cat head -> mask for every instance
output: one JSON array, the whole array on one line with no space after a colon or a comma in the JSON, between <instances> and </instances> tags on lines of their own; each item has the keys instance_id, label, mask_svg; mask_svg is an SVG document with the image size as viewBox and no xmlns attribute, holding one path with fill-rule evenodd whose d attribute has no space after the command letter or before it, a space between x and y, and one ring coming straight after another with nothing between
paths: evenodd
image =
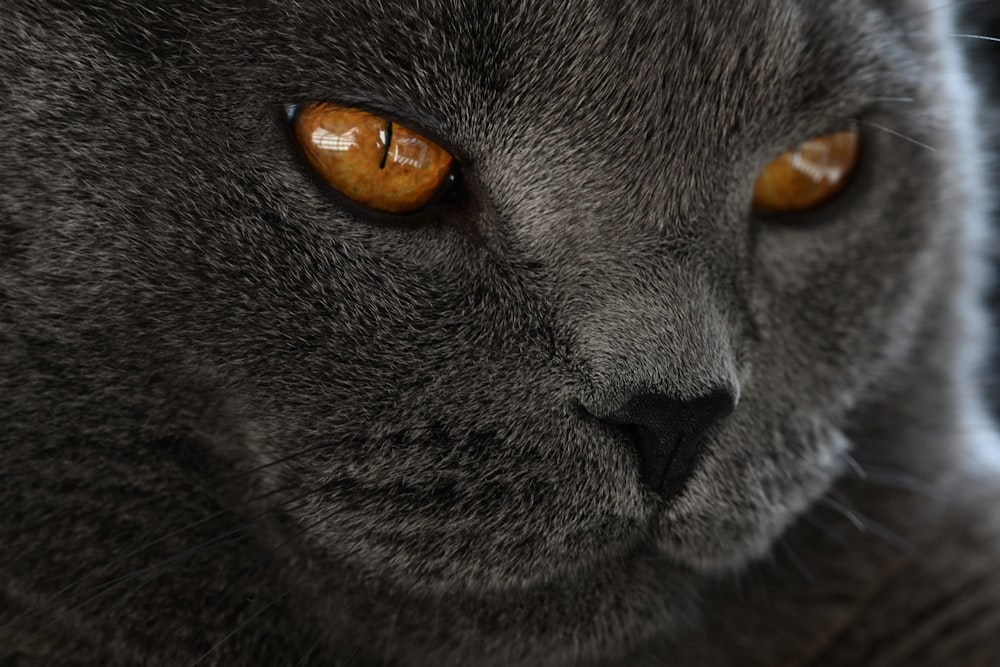
<instances>
[{"instance_id":1,"label":"cat head","mask_svg":"<svg viewBox=\"0 0 1000 667\"><path fill-rule=\"evenodd\" d=\"M954 290L963 216L945 173L955 146L951 49L944 42L946 11L916 2L522 3L346 1L133 10L108 2L68 10L65 34L43 25L48 9L24 9L21 53L3 56L16 77L4 115L6 143L17 157L3 165L3 278L23 341L41 341L19 395L41 387L51 429L84 429L139 450L169 433L237 471L213 489L266 511L257 523L294 580L316 591L334 637L390 635L438 648L474 640L506 658L553 644L582 646L643 635L687 613L701 580L757 558L844 470L851 418L904 359L940 297ZM382 214L345 197L316 174L291 130L298 112L317 101L361 109L427 137L455 157L455 184L447 194L413 215ZM753 209L753 187L765 165L805 141L846 129L860 136L859 163L842 192L807 212L770 214ZM432 605L449 624L420 625ZM170 485L152 480L150 492L171 494Z\"/></svg>"}]
</instances>

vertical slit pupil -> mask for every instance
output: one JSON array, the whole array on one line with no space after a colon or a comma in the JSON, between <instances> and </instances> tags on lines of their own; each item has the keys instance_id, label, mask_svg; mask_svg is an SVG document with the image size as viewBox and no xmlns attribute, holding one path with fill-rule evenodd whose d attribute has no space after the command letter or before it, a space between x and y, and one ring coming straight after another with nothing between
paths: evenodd
<instances>
[{"instance_id":1,"label":"vertical slit pupil","mask_svg":"<svg viewBox=\"0 0 1000 667\"><path fill-rule=\"evenodd\" d=\"M391 121L387 121L384 144L384 151L379 164L379 169L384 169L386 164L392 139L392 128L393 124Z\"/></svg>"}]
</instances>

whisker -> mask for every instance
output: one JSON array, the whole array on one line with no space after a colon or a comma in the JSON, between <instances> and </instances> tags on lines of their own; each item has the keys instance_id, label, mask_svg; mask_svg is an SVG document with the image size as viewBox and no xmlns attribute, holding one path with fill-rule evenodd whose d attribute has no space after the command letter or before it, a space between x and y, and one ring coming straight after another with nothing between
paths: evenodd
<instances>
[{"instance_id":1,"label":"whisker","mask_svg":"<svg viewBox=\"0 0 1000 667\"><path fill-rule=\"evenodd\" d=\"M202 552L219 545L239 541L250 536L245 533L247 526L242 526L189 548L153 564L142 567L103 583L79 592L80 595L95 594L71 605L66 611L73 612L128 583L149 574L155 575L160 573L164 567L180 561L189 556ZM34 613L50 612L58 602L40 610Z\"/></svg>"},{"instance_id":2,"label":"whisker","mask_svg":"<svg viewBox=\"0 0 1000 667\"><path fill-rule=\"evenodd\" d=\"M887 487L909 492L936 501L945 502L953 499L952 495L944 490L918 478L901 471L875 466L868 464L865 469L867 481L879 484Z\"/></svg>"},{"instance_id":3,"label":"whisker","mask_svg":"<svg viewBox=\"0 0 1000 667\"><path fill-rule=\"evenodd\" d=\"M391 659L392 655L391 651L393 643L393 637L400 612L398 609L392 619L386 637L382 663L383 667L387 667L392 664ZM417 588L419 581L414 581L401 596L405 599L409 598L411 593Z\"/></svg>"},{"instance_id":4,"label":"whisker","mask_svg":"<svg viewBox=\"0 0 1000 667\"><path fill-rule=\"evenodd\" d=\"M854 475L851 479L918 495L936 501L945 502L952 499L950 494L930 482L920 479L901 470L896 470L868 463L863 463L846 453L841 453L844 459Z\"/></svg>"},{"instance_id":5,"label":"whisker","mask_svg":"<svg viewBox=\"0 0 1000 667\"><path fill-rule=\"evenodd\" d=\"M982 40L994 42L1000 42L1000 38L982 35L972 34L951 34L950 37L963 38Z\"/></svg>"},{"instance_id":6,"label":"whisker","mask_svg":"<svg viewBox=\"0 0 1000 667\"><path fill-rule=\"evenodd\" d=\"M317 490L312 490L253 515L246 522L231 530L183 550L178 553L151 564L144 566L106 582L82 590L78 590L87 577L57 592L50 597L50 602L38 609L25 611L0 627L0 631L30 617L45 614L54 610L59 604L68 592L72 591L72 598L76 599L66 611L72 612L144 576L148 576L150 582L167 566L177 563L190 556L220 545L245 539L251 536L246 532L260 517L303 500ZM89 596L81 601L79 596ZM38 631L49 626L43 625ZM146 543L143 548L151 545Z\"/></svg>"},{"instance_id":7,"label":"whisker","mask_svg":"<svg viewBox=\"0 0 1000 667\"><path fill-rule=\"evenodd\" d=\"M855 526L860 532L865 533L869 532L901 552L912 558L918 558L920 554L914 545L884 525L869 517L863 515L855 509L850 507L844 502L840 502L827 496L819 500L820 504L826 506L840 514Z\"/></svg>"},{"instance_id":8,"label":"whisker","mask_svg":"<svg viewBox=\"0 0 1000 667\"><path fill-rule=\"evenodd\" d=\"M803 577L810 583L816 583L816 577L809 569L787 541L782 539L777 543L786 553L789 559Z\"/></svg>"},{"instance_id":9,"label":"whisker","mask_svg":"<svg viewBox=\"0 0 1000 667\"><path fill-rule=\"evenodd\" d=\"M320 445L312 446L278 458L244 471L223 476L222 480L229 481L242 478L292 460L307 454L338 446L338 443L327 443Z\"/></svg>"},{"instance_id":10,"label":"whisker","mask_svg":"<svg viewBox=\"0 0 1000 667\"><path fill-rule=\"evenodd\" d=\"M312 494L319 491L321 487L308 490L296 498L263 511L253 516L251 520L236 529L216 538L190 548L165 560L140 569L118 580L110 582L112 591L131 581L144 575L146 580L139 587L155 580L156 576L162 572L165 565L176 563L186 557L216 546L224 542L236 542L253 536L249 534L238 535L230 539L222 539L237 533L245 533L257 518L286 506L304 502ZM335 514L337 510L323 514L317 521L308 524L270 550L273 553L290 543L317 524ZM69 612L75 610L106 594L111 590L103 590L96 595L70 608ZM250 573L246 572L230 587L237 587L249 577Z\"/></svg>"},{"instance_id":11,"label":"whisker","mask_svg":"<svg viewBox=\"0 0 1000 667\"><path fill-rule=\"evenodd\" d=\"M815 512L809 512L800 517L803 521L819 532L822 536L840 547L848 547L849 544L842 532L835 529L820 519Z\"/></svg>"},{"instance_id":12,"label":"whisker","mask_svg":"<svg viewBox=\"0 0 1000 667\"><path fill-rule=\"evenodd\" d=\"M830 498L823 497L819 502L835 510L848 520L860 532L867 532L868 527L864 520L856 513L844 505Z\"/></svg>"},{"instance_id":13,"label":"whisker","mask_svg":"<svg viewBox=\"0 0 1000 667\"><path fill-rule=\"evenodd\" d=\"M859 479L863 480L867 479L867 474L862 465L858 462L856 458L846 451L840 451L839 453L846 463L852 470L856 474Z\"/></svg>"},{"instance_id":14,"label":"whisker","mask_svg":"<svg viewBox=\"0 0 1000 667\"><path fill-rule=\"evenodd\" d=\"M937 149L921 142L909 136L881 125L867 121L865 121L864 124L874 128L888 133L932 152L937 152Z\"/></svg>"},{"instance_id":15,"label":"whisker","mask_svg":"<svg viewBox=\"0 0 1000 667\"><path fill-rule=\"evenodd\" d=\"M342 446L342 443L336 442L332 443L326 443L309 447L278 458L256 466L247 470L239 472L223 477L227 481L247 476L267 469L280 464L293 460L306 454ZM408 429L414 432L429 431L434 430L429 426L414 425Z\"/></svg>"},{"instance_id":16,"label":"whisker","mask_svg":"<svg viewBox=\"0 0 1000 667\"><path fill-rule=\"evenodd\" d=\"M270 553L275 554L281 549L288 545L320 523L325 521L338 512L340 508L334 508L334 509L321 514L319 518L312 522L306 524L273 547L266 547ZM252 573L246 572L230 585L230 588L238 588ZM318 487L310 492L311 493L321 490L322 487ZM219 605L215 608L219 609Z\"/></svg>"},{"instance_id":17,"label":"whisker","mask_svg":"<svg viewBox=\"0 0 1000 667\"><path fill-rule=\"evenodd\" d=\"M305 667L315 651L318 647L321 640L317 639L306 651L301 659L293 667Z\"/></svg>"},{"instance_id":18,"label":"whisker","mask_svg":"<svg viewBox=\"0 0 1000 667\"><path fill-rule=\"evenodd\" d=\"M121 563L133 556L161 542L205 523L237 511L235 507L227 507L151 540L144 543L108 562L105 566L109 568ZM281 493L294 487L288 485L248 498L246 504L253 503ZM54 595L61 595L66 589L59 591Z\"/></svg>"},{"instance_id":19,"label":"whisker","mask_svg":"<svg viewBox=\"0 0 1000 667\"><path fill-rule=\"evenodd\" d=\"M264 606L242 622L234 629L223 637L206 652L191 664L191 667L195 667L202 662L232 637L248 625L262 614L277 604L290 595L290 591L281 595Z\"/></svg>"},{"instance_id":20,"label":"whisker","mask_svg":"<svg viewBox=\"0 0 1000 667\"><path fill-rule=\"evenodd\" d=\"M226 482L238 479L267 469L271 467L294 459L308 453L336 446L330 443L304 449L245 471L222 476L221 481ZM135 550L115 559L114 563L133 554L161 540L232 511L231 508L222 510L217 513L207 516L189 525L178 529L140 547ZM0 473L0 483L11 477L29 476L38 475L38 470L31 468L27 468L23 470L11 470L9 465L5 465L4 473ZM281 492L293 487L286 485L248 499L247 502L253 502ZM211 497L207 494L198 493L204 497Z\"/></svg>"},{"instance_id":21,"label":"whisker","mask_svg":"<svg viewBox=\"0 0 1000 667\"><path fill-rule=\"evenodd\" d=\"M347 657L343 664L345 667L349 667L352 661L360 655L361 649L362 648L358 647L353 650Z\"/></svg>"},{"instance_id":22,"label":"whisker","mask_svg":"<svg viewBox=\"0 0 1000 667\"><path fill-rule=\"evenodd\" d=\"M382 663L383 667L387 667L390 665L390 661L393 635L395 631L396 624L398 621L399 611L397 611L393 616L390 622L384 648Z\"/></svg>"},{"instance_id":23,"label":"whisker","mask_svg":"<svg viewBox=\"0 0 1000 667\"><path fill-rule=\"evenodd\" d=\"M296 539L307 532L315 526L328 519L339 511L339 508L323 513L319 518L312 522L306 524L273 547L267 548L272 554L277 552L284 547L290 544ZM230 587L237 588L250 576L251 572L246 572L237 579ZM208 652L211 653L219 644ZM204 655L199 659L204 659ZM313 491L319 490L315 488Z\"/></svg>"},{"instance_id":24,"label":"whisker","mask_svg":"<svg viewBox=\"0 0 1000 667\"><path fill-rule=\"evenodd\" d=\"M64 598L95 593L98 598L109 589L113 590L118 588L120 584L131 582L134 578L140 577L151 567L150 576L154 577L159 574L158 566L168 561L161 561L106 582L97 584L89 588L84 588L88 581L98 578L99 574L91 573L73 582L46 596L50 602L40 609L26 611L0 626L0 631L33 616L43 614L53 610ZM131 557L165 540L234 511L234 508L226 508L147 542L127 552L102 565L108 570L127 561ZM197 545L191 549L214 547L215 540L228 541L237 541L223 539L247 528L259 515L253 515L248 522L229 532ZM281 489L249 499L248 503L279 493ZM259 514L275 510L286 504L296 501L291 499ZM186 555L182 553L171 557L167 560ZM88 604L92 599L86 599L81 604ZM73 605L70 610L76 609L79 605Z\"/></svg>"},{"instance_id":25,"label":"whisker","mask_svg":"<svg viewBox=\"0 0 1000 667\"><path fill-rule=\"evenodd\" d=\"M922 555L913 544L901 536L880 523L866 517L868 528L872 534L876 535L885 542L910 558L918 558Z\"/></svg>"},{"instance_id":26,"label":"whisker","mask_svg":"<svg viewBox=\"0 0 1000 667\"><path fill-rule=\"evenodd\" d=\"M121 589L125 585L138 581L142 582L134 590L138 589L154 580L157 576L163 572L165 567L181 561L185 558L218 546L242 541L251 537L246 531L247 527L241 527L181 552L154 564L140 568L110 581L90 588L80 593L87 594L94 593L81 601L75 602L65 610L67 614L78 611L87 605ZM23 615L25 617L45 613L54 609L58 604L58 600L43 608ZM51 625L54 620L47 624L44 624L35 631L34 636Z\"/></svg>"}]
</instances>

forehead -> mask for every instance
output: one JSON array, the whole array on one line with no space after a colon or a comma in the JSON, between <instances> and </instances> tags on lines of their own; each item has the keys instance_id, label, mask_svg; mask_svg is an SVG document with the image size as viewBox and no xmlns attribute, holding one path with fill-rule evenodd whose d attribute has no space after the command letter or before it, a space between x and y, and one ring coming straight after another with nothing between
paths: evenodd
<instances>
[{"instance_id":1,"label":"forehead","mask_svg":"<svg viewBox=\"0 0 1000 667\"><path fill-rule=\"evenodd\" d=\"M909 92L898 84L902 68L893 45L892 23L866 0L654 0L512 0L488 3L477 0L338 1L282 3L278 20L268 17L268 29L284 23L287 49L280 54L281 66L293 70L284 80L284 98L323 99L362 106L412 124L481 167L506 155L508 163L539 170L535 177L556 177L553 164L585 153L585 160L625 179L634 177L631 166L642 160L670 173L689 169L701 156L774 151L847 122L878 97L905 96Z\"/></svg>"},{"instance_id":2,"label":"forehead","mask_svg":"<svg viewBox=\"0 0 1000 667\"><path fill-rule=\"evenodd\" d=\"M435 106L509 105L530 101L536 110L547 109L558 118L586 108L613 114L631 108L679 114L716 107L767 106L774 103L774 92L782 88L786 103L810 98L876 77L885 55L886 35L878 13L857 0L828 2L755 0L699 0L691 2L656 2L592 0L515 0L491 3L468 0L419 0L402 3L363 1L283 4L290 52L305 51L313 62L324 62L340 91L411 99L431 110Z\"/></svg>"}]
</instances>

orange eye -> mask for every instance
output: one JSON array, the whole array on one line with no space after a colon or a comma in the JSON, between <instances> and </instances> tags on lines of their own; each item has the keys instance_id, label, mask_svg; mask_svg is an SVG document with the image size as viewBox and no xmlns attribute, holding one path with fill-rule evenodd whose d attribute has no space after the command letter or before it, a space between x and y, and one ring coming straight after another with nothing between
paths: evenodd
<instances>
[{"instance_id":1,"label":"orange eye","mask_svg":"<svg viewBox=\"0 0 1000 667\"><path fill-rule=\"evenodd\" d=\"M412 213L429 204L450 179L453 165L453 157L438 145L398 124L362 111L336 105L315 103L301 106L292 119L293 130L300 147L312 165L323 178L347 197L376 210L393 213Z\"/></svg>"},{"instance_id":2,"label":"orange eye","mask_svg":"<svg viewBox=\"0 0 1000 667\"><path fill-rule=\"evenodd\" d=\"M754 209L775 212L799 212L811 209L833 198L844 186L857 165L859 138L857 130L853 128L848 130L819 137L805 142L774 160L762 170L754 187L753 203Z\"/></svg>"}]
</instances>

